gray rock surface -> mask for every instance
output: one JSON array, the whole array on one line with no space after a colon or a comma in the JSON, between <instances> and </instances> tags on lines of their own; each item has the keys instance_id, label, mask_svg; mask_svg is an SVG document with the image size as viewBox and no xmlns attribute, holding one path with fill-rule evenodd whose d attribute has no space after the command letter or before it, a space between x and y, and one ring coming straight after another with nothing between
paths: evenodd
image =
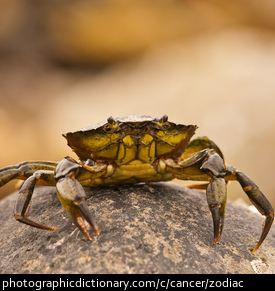
<instances>
[{"instance_id":1,"label":"gray rock surface","mask_svg":"<svg viewBox=\"0 0 275 291\"><path fill-rule=\"evenodd\" d=\"M93 241L88 241L72 223L70 219L62 208L55 193L55 189L51 187L37 187L34 194L29 216L35 220L47 225L60 228L56 231L46 231L37 229L18 223L13 217L13 206L18 193L11 195L0 202L0 273L210 273L275 273L275 230L273 226L266 240L257 252L250 254L260 235L263 218L252 212L246 206L228 201L225 221L225 225L220 243L213 245L213 231L212 218L206 202L204 193L170 183L154 183L147 184L91 189L87 189L88 203L100 230L100 236L93 234Z\"/></svg>"}]
</instances>

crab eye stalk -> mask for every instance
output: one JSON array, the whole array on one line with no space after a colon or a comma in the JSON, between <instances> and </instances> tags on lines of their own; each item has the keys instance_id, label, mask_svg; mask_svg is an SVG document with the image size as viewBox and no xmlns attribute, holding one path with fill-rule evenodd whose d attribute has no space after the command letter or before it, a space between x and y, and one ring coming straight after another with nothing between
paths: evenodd
<instances>
[{"instance_id":1,"label":"crab eye stalk","mask_svg":"<svg viewBox=\"0 0 275 291\"><path fill-rule=\"evenodd\" d=\"M116 128L118 125L115 120L111 115L107 120L109 128Z\"/></svg>"},{"instance_id":2,"label":"crab eye stalk","mask_svg":"<svg viewBox=\"0 0 275 291\"><path fill-rule=\"evenodd\" d=\"M168 116L167 115L163 115L159 120L159 122L161 125L165 124L168 120Z\"/></svg>"},{"instance_id":3,"label":"crab eye stalk","mask_svg":"<svg viewBox=\"0 0 275 291\"><path fill-rule=\"evenodd\" d=\"M166 121L168 121L168 117L167 115L163 115L162 117L156 120L158 125L163 129L165 129L169 128L169 122Z\"/></svg>"},{"instance_id":4,"label":"crab eye stalk","mask_svg":"<svg viewBox=\"0 0 275 291\"><path fill-rule=\"evenodd\" d=\"M118 124L112 116L111 116L107 119L107 123L104 127L104 130L108 132L111 131L113 130L111 129L114 129L118 127Z\"/></svg>"},{"instance_id":5,"label":"crab eye stalk","mask_svg":"<svg viewBox=\"0 0 275 291\"><path fill-rule=\"evenodd\" d=\"M110 127L114 125L115 125L116 122L115 121L113 117L111 115L107 120L108 124Z\"/></svg>"}]
</instances>

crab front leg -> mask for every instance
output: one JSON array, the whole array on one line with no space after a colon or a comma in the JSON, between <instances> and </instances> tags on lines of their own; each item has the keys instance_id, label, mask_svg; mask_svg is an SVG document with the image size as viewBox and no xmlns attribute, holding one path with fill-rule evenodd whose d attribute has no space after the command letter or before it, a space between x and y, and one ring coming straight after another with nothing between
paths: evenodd
<instances>
[{"instance_id":1,"label":"crab front leg","mask_svg":"<svg viewBox=\"0 0 275 291\"><path fill-rule=\"evenodd\" d=\"M217 243L220 239L223 228L226 202L227 197L226 180L225 182L226 168L223 159L216 153L212 150L206 149L197 153L191 157L177 163L171 160L166 160L165 162L167 166L167 171L172 173L174 177L179 179L186 180L206 181L210 181L207 187L206 192L206 196L209 208L212 214L214 229L214 243Z\"/></svg>"},{"instance_id":2,"label":"crab front leg","mask_svg":"<svg viewBox=\"0 0 275 291\"><path fill-rule=\"evenodd\" d=\"M82 166L72 159L68 157L66 157L59 163L56 169L55 176L56 182L56 188L59 199L62 205L66 211L71 217L74 223L83 233L90 241L91 239L90 235L85 225L85 219L98 235L99 233L98 228L91 215L90 211L86 202L87 198L83 187L77 179L79 174L80 170L86 171Z\"/></svg>"}]
</instances>

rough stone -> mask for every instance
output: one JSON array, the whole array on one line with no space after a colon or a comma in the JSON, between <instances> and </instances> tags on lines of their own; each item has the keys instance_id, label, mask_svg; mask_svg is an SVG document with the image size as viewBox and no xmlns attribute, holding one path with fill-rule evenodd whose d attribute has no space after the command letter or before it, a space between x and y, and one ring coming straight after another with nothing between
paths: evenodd
<instances>
[{"instance_id":1,"label":"rough stone","mask_svg":"<svg viewBox=\"0 0 275 291\"><path fill-rule=\"evenodd\" d=\"M252 254L251 251L259 239L263 218L257 214L250 211L248 207L237 203L228 202L222 238L218 244L213 245L213 228L211 215L207 205L204 193L171 183L152 183L137 185L87 189L88 204L100 230L100 235L93 234L93 239L89 242L72 223L60 204L53 187L36 187L29 215L33 219L47 225L60 228L56 231L48 231L37 229L18 223L13 217L13 206L17 197L15 193L0 201L0 273L190 273L275 273L275 230L273 226L267 238L259 250Z\"/></svg>"}]
</instances>

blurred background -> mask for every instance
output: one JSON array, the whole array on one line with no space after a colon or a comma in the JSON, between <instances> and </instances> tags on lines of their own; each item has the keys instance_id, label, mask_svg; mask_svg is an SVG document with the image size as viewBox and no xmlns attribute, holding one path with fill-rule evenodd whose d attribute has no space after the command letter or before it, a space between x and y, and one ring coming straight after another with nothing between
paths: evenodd
<instances>
[{"instance_id":1,"label":"blurred background","mask_svg":"<svg viewBox=\"0 0 275 291\"><path fill-rule=\"evenodd\" d=\"M114 117L133 114L146 114L158 117L167 114L170 120L181 123L199 125L197 136L207 135L219 145L225 155L227 163L233 165L253 178L275 207L274 156L275 139L275 1L231 0L86 0L73 1L33 0L0 0L0 168L27 160L41 159L58 161L68 154L74 156L61 134L107 119L110 115ZM233 182L229 185L228 196L231 200L241 197L248 201L239 184ZM0 199L14 191L16 183L12 182L0 189Z\"/></svg>"}]
</instances>

